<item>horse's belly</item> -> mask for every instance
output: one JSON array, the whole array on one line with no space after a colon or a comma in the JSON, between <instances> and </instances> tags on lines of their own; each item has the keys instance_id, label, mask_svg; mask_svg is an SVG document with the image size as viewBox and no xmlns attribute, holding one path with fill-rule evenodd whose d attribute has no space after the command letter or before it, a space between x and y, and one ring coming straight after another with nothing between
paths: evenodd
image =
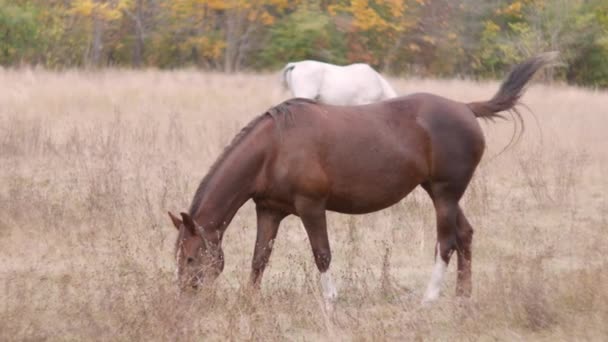
<instances>
[{"instance_id":1,"label":"horse's belly","mask_svg":"<svg viewBox=\"0 0 608 342\"><path fill-rule=\"evenodd\" d=\"M350 174L343 178L334 179L327 201L327 209L338 212L350 214L361 214L368 213L384 209L398 202L406 196L419 184L423 181L423 176L413 167L406 167L387 173L367 172L364 171L357 174Z\"/></svg>"},{"instance_id":2,"label":"horse's belly","mask_svg":"<svg viewBox=\"0 0 608 342\"><path fill-rule=\"evenodd\" d=\"M370 194L353 193L349 194L334 194L329 197L326 206L327 210L333 211L346 214L364 214L378 211L389 207L397 203L413 190L417 185L412 185L414 186L397 190L393 189L377 196Z\"/></svg>"}]
</instances>

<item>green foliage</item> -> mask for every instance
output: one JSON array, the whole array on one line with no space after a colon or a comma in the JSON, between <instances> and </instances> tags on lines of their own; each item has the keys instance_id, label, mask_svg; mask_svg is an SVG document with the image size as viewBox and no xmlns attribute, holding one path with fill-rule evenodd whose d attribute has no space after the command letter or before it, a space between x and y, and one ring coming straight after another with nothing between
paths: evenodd
<instances>
[{"instance_id":1,"label":"green foliage","mask_svg":"<svg viewBox=\"0 0 608 342\"><path fill-rule=\"evenodd\" d=\"M529 0L508 2L504 1L504 5L486 14L478 48L473 54L477 62L474 66L475 73L482 77L497 77L509 66L529 56L545 51L560 50L560 58L568 67L557 72L557 76L565 74L570 82L583 85L606 86L602 81L606 76L604 62L608 56L607 51L600 42L606 31L603 22L603 12L598 10L603 0L592 1L574 0Z\"/></svg>"},{"instance_id":2,"label":"green foliage","mask_svg":"<svg viewBox=\"0 0 608 342\"><path fill-rule=\"evenodd\" d=\"M567 80L571 83L596 87L608 88L608 42L604 41L605 42L599 42L589 47L576 59L571 62L568 69Z\"/></svg>"},{"instance_id":3,"label":"green foliage","mask_svg":"<svg viewBox=\"0 0 608 342\"><path fill-rule=\"evenodd\" d=\"M608 88L608 1L602 0L588 1L580 10L587 15L578 19L577 23L591 23L594 29L586 32L577 39L577 46L572 50L577 52L571 59L569 63L566 79L571 83L596 87Z\"/></svg>"},{"instance_id":4,"label":"green foliage","mask_svg":"<svg viewBox=\"0 0 608 342\"><path fill-rule=\"evenodd\" d=\"M290 14L270 29L268 42L258 54L258 62L256 66L264 68L274 68L279 67L290 61L313 59L332 63L341 64L346 62L346 51L344 35L334 26L329 15L318 10L311 9L306 6L300 6L296 11Z\"/></svg>"},{"instance_id":5,"label":"green foliage","mask_svg":"<svg viewBox=\"0 0 608 342\"><path fill-rule=\"evenodd\" d=\"M0 64L13 64L28 61L38 40L38 34L39 28L37 23L35 10L31 7L11 4L6 1L0 1Z\"/></svg>"},{"instance_id":6,"label":"green foliage","mask_svg":"<svg viewBox=\"0 0 608 342\"><path fill-rule=\"evenodd\" d=\"M89 39L89 32L83 24L82 20L77 19L70 16L65 9L60 6L46 7L39 6L37 21L44 29L39 32L39 37L36 47L36 58L38 62L48 67L55 68L80 66L84 63L83 58L88 47L87 43Z\"/></svg>"}]
</instances>

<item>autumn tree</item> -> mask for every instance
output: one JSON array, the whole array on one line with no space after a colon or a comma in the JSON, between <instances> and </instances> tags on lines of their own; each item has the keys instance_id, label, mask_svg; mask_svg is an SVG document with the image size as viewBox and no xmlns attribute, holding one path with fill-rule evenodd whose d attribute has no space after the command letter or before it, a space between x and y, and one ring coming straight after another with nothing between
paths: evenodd
<instances>
[{"instance_id":1,"label":"autumn tree","mask_svg":"<svg viewBox=\"0 0 608 342\"><path fill-rule=\"evenodd\" d=\"M258 54L258 62L257 66L278 68L283 66L286 62L312 59L337 64L344 64L348 62L346 55L346 43L344 33L339 31L333 19L327 12L322 10L321 4L316 2L301 3L293 12L291 12L270 28L267 40Z\"/></svg>"},{"instance_id":2,"label":"autumn tree","mask_svg":"<svg viewBox=\"0 0 608 342\"><path fill-rule=\"evenodd\" d=\"M394 60L403 42L403 36L414 24L413 17L407 13L423 1L395 0L348 0L326 5L327 9L337 23L338 27L346 33L348 42L347 59L354 61L366 62L375 66L388 69Z\"/></svg>"},{"instance_id":3,"label":"autumn tree","mask_svg":"<svg viewBox=\"0 0 608 342\"><path fill-rule=\"evenodd\" d=\"M112 23L121 19L124 14L123 10L133 5L131 0L73 0L70 6L70 13L76 16L83 18L87 23L87 28L90 33L90 42L84 57L84 64L88 66L99 66L102 58L104 39L104 34L108 26Z\"/></svg>"},{"instance_id":4,"label":"autumn tree","mask_svg":"<svg viewBox=\"0 0 608 342\"><path fill-rule=\"evenodd\" d=\"M0 63L4 66L31 64L54 68L88 66L149 66L169 68L193 65L201 68L231 72L245 69L276 68L291 60L314 59L340 64L366 62L388 73L437 77L500 77L509 67L525 58L543 51L558 50L566 67L551 70L547 76L577 84L608 87L608 4L605 0L250 0L0 0Z\"/></svg>"},{"instance_id":5,"label":"autumn tree","mask_svg":"<svg viewBox=\"0 0 608 342\"><path fill-rule=\"evenodd\" d=\"M190 59L200 65L211 67L221 68L228 72L238 71L243 65L254 49L259 37L260 30L275 23L277 16L281 15L289 6L289 2L285 0L254 0L250 1L238 0L219 1L215 0L177 0L167 4L170 14L170 23L176 42L180 45L177 52L181 55L189 55ZM186 34L182 38L175 36Z\"/></svg>"},{"instance_id":6,"label":"autumn tree","mask_svg":"<svg viewBox=\"0 0 608 342\"><path fill-rule=\"evenodd\" d=\"M465 53L464 40L466 33L465 19L461 15L465 14L463 0L435 0L433 1L417 1L417 7L413 22L410 29L404 37L410 57L410 63L414 65L418 74L425 76L433 75L444 76L451 76L459 73L462 67L461 62L464 58Z\"/></svg>"}]
</instances>

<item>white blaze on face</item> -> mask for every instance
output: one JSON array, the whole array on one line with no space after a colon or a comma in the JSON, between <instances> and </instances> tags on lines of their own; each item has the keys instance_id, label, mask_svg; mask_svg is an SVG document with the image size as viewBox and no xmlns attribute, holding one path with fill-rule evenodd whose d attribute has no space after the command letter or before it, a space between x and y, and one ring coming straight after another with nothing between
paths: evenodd
<instances>
[{"instance_id":1,"label":"white blaze on face","mask_svg":"<svg viewBox=\"0 0 608 342\"><path fill-rule=\"evenodd\" d=\"M429 283L422 302L428 302L435 301L439 296L444 275L447 269L447 263L441 258L440 251L440 246L437 242L437 249L435 265L434 265L430 281Z\"/></svg>"}]
</instances>

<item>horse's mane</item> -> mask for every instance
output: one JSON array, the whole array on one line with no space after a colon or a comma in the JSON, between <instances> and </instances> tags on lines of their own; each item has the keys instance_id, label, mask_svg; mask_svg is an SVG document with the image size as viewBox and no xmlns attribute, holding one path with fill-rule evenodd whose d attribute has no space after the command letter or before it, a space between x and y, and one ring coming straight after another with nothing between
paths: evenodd
<instances>
[{"instance_id":1,"label":"horse's mane","mask_svg":"<svg viewBox=\"0 0 608 342\"><path fill-rule=\"evenodd\" d=\"M289 107L295 104L309 103L314 104L318 102L310 99L300 98L292 98L268 109L267 111L256 117L252 120L243 128L240 131L225 148L209 169L207 173L199 185L193 198L189 211L190 216L193 216L200 205L207 185L212 177L223 162L230 154L257 125L269 115L275 122L280 137L283 129L291 123L295 122Z\"/></svg>"}]
</instances>

